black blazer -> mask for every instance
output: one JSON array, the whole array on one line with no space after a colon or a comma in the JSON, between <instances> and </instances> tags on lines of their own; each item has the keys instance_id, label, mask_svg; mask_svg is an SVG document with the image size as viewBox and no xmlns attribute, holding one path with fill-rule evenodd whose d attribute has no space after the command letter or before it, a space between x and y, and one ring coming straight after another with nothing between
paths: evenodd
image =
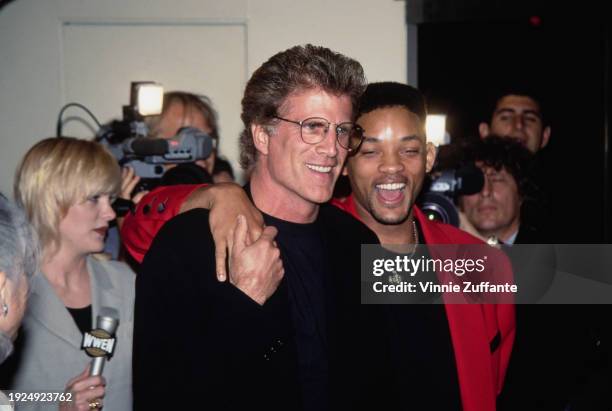
<instances>
[{"instance_id":1,"label":"black blazer","mask_svg":"<svg viewBox=\"0 0 612 411\"><path fill-rule=\"evenodd\" d=\"M552 285L556 271L556 251L554 245L548 244L538 231L521 224L514 247L503 247L511 259L519 290L516 308L516 336L503 390L498 399L498 411L524 410L529 411L558 411L569 409L576 411L595 411L612 409L612 401L608 393L612 382L612 337L609 325L610 305L556 304L536 304Z\"/></svg>"},{"instance_id":2,"label":"black blazer","mask_svg":"<svg viewBox=\"0 0 612 411\"><path fill-rule=\"evenodd\" d=\"M218 283L215 273L214 244L209 228L207 210L198 209L181 214L167 223L157 236L144 260L136 282L134 341L134 396L135 410L153 409L172 404L173 409L199 409L232 410L236 409L299 410L302 402L297 375L297 351L286 283L282 280L277 290L264 306L260 306L228 282ZM359 384L364 384L359 375L369 369L363 363L368 357L358 352L368 343L356 344L361 333L372 335L363 325L365 320L359 314L360 244L379 242L374 234L351 216L329 205L323 205L317 221L323 243L327 250L332 277L326 285L325 311L327 327L320 332L327 333L331 399L330 404L342 403L349 409L346 395L350 389L352 398L358 398Z\"/></svg>"}]
</instances>

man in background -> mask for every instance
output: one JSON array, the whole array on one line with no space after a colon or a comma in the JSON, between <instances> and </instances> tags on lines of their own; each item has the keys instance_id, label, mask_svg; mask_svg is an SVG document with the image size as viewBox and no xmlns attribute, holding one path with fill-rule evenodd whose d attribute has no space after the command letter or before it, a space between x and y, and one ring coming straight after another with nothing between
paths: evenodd
<instances>
[{"instance_id":1,"label":"man in background","mask_svg":"<svg viewBox=\"0 0 612 411\"><path fill-rule=\"evenodd\" d=\"M233 178L233 172L227 172L227 167L223 168L217 166L219 139L218 117L209 98L205 96L181 91L173 91L164 93L164 101L161 115L146 117L145 120L152 137L163 138L170 138L175 136L182 127L194 127L209 135L213 141L213 151L205 160L196 160L196 164L206 170L212 178L212 182L226 182L229 175ZM219 181L214 177L219 173Z\"/></svg>"},{"instance_id":2,"label":"man in background","mask_svg":"<svg viewBox=\"0 0 612 411\"><path fill-rule=\"evenodd\" d=\"M491 101L487 115L490 116L488 122L481 122L479 126L480 137L484 139L490 136L509 137L518 141L533 154L530 170L530 178L539 188L533 201L527 202L522 208L522 222L537 229L540 233L551 233L557 238L561 238L565 234L554 221L561 217L552 206L554 197L553 187L557 184L555 172L550 167L549 150L542 150L549 145L552 131L549 116L545 111L543 99L534 89L518 85L514 87L508 87L499 92Z\"/></svg>"},{"instance_id":3,"label":"man in background","mask_svg":"<svg viewBox=\"0 0 612 411\"><path fill-rule=\"evenodd\" d=\"M530 180L530 171L534 165L533 155L521 144L511 137L489 136L470 147L466 161L473 161L483 172L486 182L479 193L459 197L459 206L464 216L461 228L483 239L499 242L512 261L515 281L519 289L516 308L517 332L504 389L498 401L498 410L505 411L520 409L530 411L604 409L610 403L603 398L601 388L609 379L609 361L606 357L609 343L609 334L602 310L608 306L586 305L536 304L550 292L554 296L556 260L554 246L548 244L549 233L538 231L523 220L522 211L526 201L533 201L533 194L537 189Z\"/></svg>"},{"instance_id":4,"label":"man in background","mask_svg":"<svg viewBox=\"0 0 612 411\"><path fill-rule=\"evenodd\" d=\"M490 135L509 137L519 140L530 152L535 153L547 146L551 135L551 128L545 116L539 99L528 91L509 89L495 99L492 109L489 122L480 122L479 129L480 137L484 139Z\"/></svg>"},{"instance_id":5,"label":"man in background","mask_svg":"<svg viewBox=\"0 0 612 411\"><path fill-rule=\"evenodd\" d=\"M527 201L533 201L531 194L534 189L528 175L532 165L532 155L525 147L513 138L505 137L490 136L484 140L478 142L465 151L468 157L465 161L473 162L482 170L484 177L484 184L482 190L477 194L459 196L459 207L464 216L461 228L481 238L485 241L492 237L506 244L521 243L542 243L534 228L523 222L521 218L521 207Z\"/></svg>"}]
</instances>

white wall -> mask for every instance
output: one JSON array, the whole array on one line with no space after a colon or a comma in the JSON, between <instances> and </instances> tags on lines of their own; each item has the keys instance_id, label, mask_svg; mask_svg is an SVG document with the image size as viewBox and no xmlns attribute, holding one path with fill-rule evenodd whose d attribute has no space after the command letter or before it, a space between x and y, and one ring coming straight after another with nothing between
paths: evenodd
<instances>
[{"instance_id":1,"label":"white wall","mask_svg":"<svg viewBox=\"0 0 612 411\"><path fill-rule=\"evenodd\" d=\"M273 54L296 44L312 43L324 45L357 59L362 63L369 81L388 80L407 81L407 47L404 2L393 0L203 0L15 0L0 10L0 191L12 195L12 179L19 160L31 145L42 138L54 135L56 118L61 106L71 99L88 99L83 102L104 121L121 115L121 106L127 103L129 82L136 80L158 80L154 78L125 78L122 84L105 84L111 79L116 79L118 65L130 67L131 61L111 61L95 58L96 52L82 47L85 37L80 44L74 41L75 27L96 27L94 34L108 27L110 40L112 30L143 26L152 27L160 26L176 35L186 27L207 30L214 26L231 27L233 35L201 42L201 54L214 47L215 57L223 60L223 50L233 50L231 62L246 66L232 70L217 70L214 78L194 78L193 67L183 69L179 63L172 73L164 72L166 88L187 88L193 78L195 91L209 94L219 109L223 152L237 168L238 153L237 134L241 128L238 95L235 91L224 93L223 82L228 82L241 91L250 73ZM187 45L179 43L174 50L163 49L168 62L187 61L193 65L195 60L185 59ZM89 138L88 129L72 124L66 132ZM115 41L104 48L104 52L117 51L118 55L128 45ZM142 45L143 54L149 55L157 50L155 41ZM202 72L214 72L206 69L211 63L203 58ZM193 54L193 41L188 47ZM115 74L104 77L106 72Z\"/></svg>"},{"instance_id":2,"label":"white wall","mask_svg":"<svg viewBox=\"0 0 612 411\"><path fill-rule=\"evenodd\" d=\"M249 52L249 72L251 72L273 54L296 44L310 43L324 45L358 60L362 63L369 81L391 80L406 81L406 27L403 1L385 0L252 0L248 2Z\"/></svg>"}]
</instances>

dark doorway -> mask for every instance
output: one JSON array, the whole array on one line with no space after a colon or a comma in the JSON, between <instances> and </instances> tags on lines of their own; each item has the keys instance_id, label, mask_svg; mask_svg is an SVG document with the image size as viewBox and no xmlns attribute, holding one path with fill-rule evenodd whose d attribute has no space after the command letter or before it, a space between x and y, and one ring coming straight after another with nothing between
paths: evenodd
<instances>
[{"instance_id":1,"label":"dark doorway","mask_svg":"<svg viewBox=\"0 0 612 411\"><path fill-rule=\"evenodd\" d=\"M488 105L491 96L500 88L517 84L527 84L538 91L542 98L542 104L552 126L551 143L541 153L541 163L546 170L545 187L550 196L554 231L553 237L557 243L591 243L610 242L610 194L611 190L607 122L609 115L609 47L610 34L606 22L594 15L589 19L552 13L528 14L507 20L481 18L462 21L432 21L418 24L418 86L427 96L430 112L447 113L447 128L455 143L478 137L478 122L489 120L490 112Z\"/></svg>"}]
</instances>

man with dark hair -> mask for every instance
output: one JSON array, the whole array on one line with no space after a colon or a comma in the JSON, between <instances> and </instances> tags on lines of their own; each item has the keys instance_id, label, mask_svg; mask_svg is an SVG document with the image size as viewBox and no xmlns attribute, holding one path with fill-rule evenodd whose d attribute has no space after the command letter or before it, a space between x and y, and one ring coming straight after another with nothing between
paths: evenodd
<instances>
[{"instance_id":1,"label":"man with dark hair","mask_svg":"<svg viewBox=\"0 0 612 411\"><path fill-rule=\"evenodd\" d=\"M534 154L548 145L551 133L551 129L544 114L540 100L533 91L517 88L515 89L508 89L498 95L491 108L489 122L482 122L479 126L479 132L482 139L492 135L515 138Z\"/></svg>"},{"instance_id":2,"label":"man with dark hair","mask_svg":"<svg viewBox=\"0 0 612 411\"><path fill-rule=\"evenodd\" d=\"M398 387L412 387L408 398L396 397L393 409L433 409L494 410L497 395L501 390L514 335L514 310L512 305L448 304L440 305L390 305L386 307L385 320L389 330L391 351ZM376 233L381 243L390 245L423 244L483 244L479 240L449 225L428 220L415 204L426 173L431 170L435 157L435 147L426 141L425 130L426 106L422 94L415 88L400 83L385 82L370 84L362 97L357 122L364 130L364 140L359 150L348 157L346 169L353 193L344 201L334 201L334 204L355 216ZM487 271L488 279L499 278L508 267L502 258ZM425 256L444 259L457 256L435 247L423 247Z\"/></svg>"},{"instance_id":3,"label":"man with dark hair","mask_svg":"<svg viewBox=\"0 0 612 411\"><path fill-rule=\"evenodd\" d=\"M538 187L531 179L534 164L533 155L521 143L510 137L491 136L476 142L467 148L465 161L474 164L481 169L484 176L484 183L480 192L474 194L460 196L458 200L460 212L460 228L491 244L501 244L513 262L514 281L520 290L515 299L519 303L536 303L548 289L555 275L555 250L544 239L548 235L525 221L524 212L537 197ZM531 246L511 247L515 244L523 245L531 243Z\"/></svg>"},{"instance_id":4,"label":"man with dark hair","mask_svg":"<svg viewBox=\"0 0 612 411\"><path fill-rule=\"evenodd\" d=\"M486 180L480 193L459 197L459 203L465 217L461 227L480 238L499 240L512 262L515 281L519 290L516 309L517 325L516 338L505 385L498 402L498 410L548 411L570 409L608 409L610 402L601 398L601 388L608 365L606 342L608 335L603 326L608 321L601 321L601 307L593 305L566 305L536 304L550 293L554 296L556 282L555 273L556 256L554 247L542 240L546 233L541 233L524 221L522 212L526 202L531 201L537 189L529 178L534 164L533 155L514 138L490 136L467 149L468 161L474 161L482 170Z\"/></svg>"},{"instance_id":5,"label":"man with dark hair","mask_svg":"<svg viewBox=\"0 0 612 411\"><path fill-rule=\"evenodd\" d=\"M543 97L536 88L520 84L498 90L494 98L491 98L487 113L490 117L489 121L480 123L479 128L479 134L482 139L492 136L508 137L518 140L533 154L530 175L531 180L540 188L533 200L525 203L522 208L522 222L537 230L540 234L553 233L558 238L557 226L553 222L558 218L551 218L555 210L551 205L553 198L550 188L554 182L555 174L543 164L542 150L550 143L551 129L549 117L545 112Z\"/></svg>"},{"instance_id":6,"label":"man with dark hair","mask_svg":"<svg viewBox=\"0 0 612 411\"><path fill-rule=\"evenodd\" d=\"M482 171L485 177L483 189L477 194L460 196L459 201L460 208L464 215L462 228L481 238L488 239L492 237L506 244L521 243L536 243L540 242L534 228L524 223L521 219L521 209L526 201L530 201L537 189L528 177L533 167L533 161L531 153L520 143L513 138L507 137L490 136L476 143L466 151L467 156L466 161L475 163Z\"/></svg>"},{"instance_id":7,"label":"man with dark hair","mask_svg":"<svg viewBox=\"0 0 612 411\"><path fill-rule=\"evenodd\" d=\"M273 56L254 72L245 89L242 116L245 129L242 135L243 164L252 170L250 184L246 189L255 205L263 214L267 226L258 240L250 245L245 218L240 218L235 228L227 282L216 282L214 246L209 227L209 211L197 209L183 213L164 225L145 258L137 279L134 336L134 389L136 409L154 409L160 405L159 395L172 402L172 408L324 410L342 393L338 385L349 386L362 367L348 334L355 320L357 307L343 302L357 300L359 285L359 252L361 243L377 243L376 236L364 226L333 206L321 205L329 200L347 154L361 144L362 130L353 123L357 101L365 86L363 70L358 62L326 48L308 45L294 47ZM270 269L255 273L248 266L249 260L270 261ZM279 249L284 270L278 270ZM176 332L158 332L164 325ZM158 375L159 370L171 378L163 378Z\"/></svg>"}]
</instances>

